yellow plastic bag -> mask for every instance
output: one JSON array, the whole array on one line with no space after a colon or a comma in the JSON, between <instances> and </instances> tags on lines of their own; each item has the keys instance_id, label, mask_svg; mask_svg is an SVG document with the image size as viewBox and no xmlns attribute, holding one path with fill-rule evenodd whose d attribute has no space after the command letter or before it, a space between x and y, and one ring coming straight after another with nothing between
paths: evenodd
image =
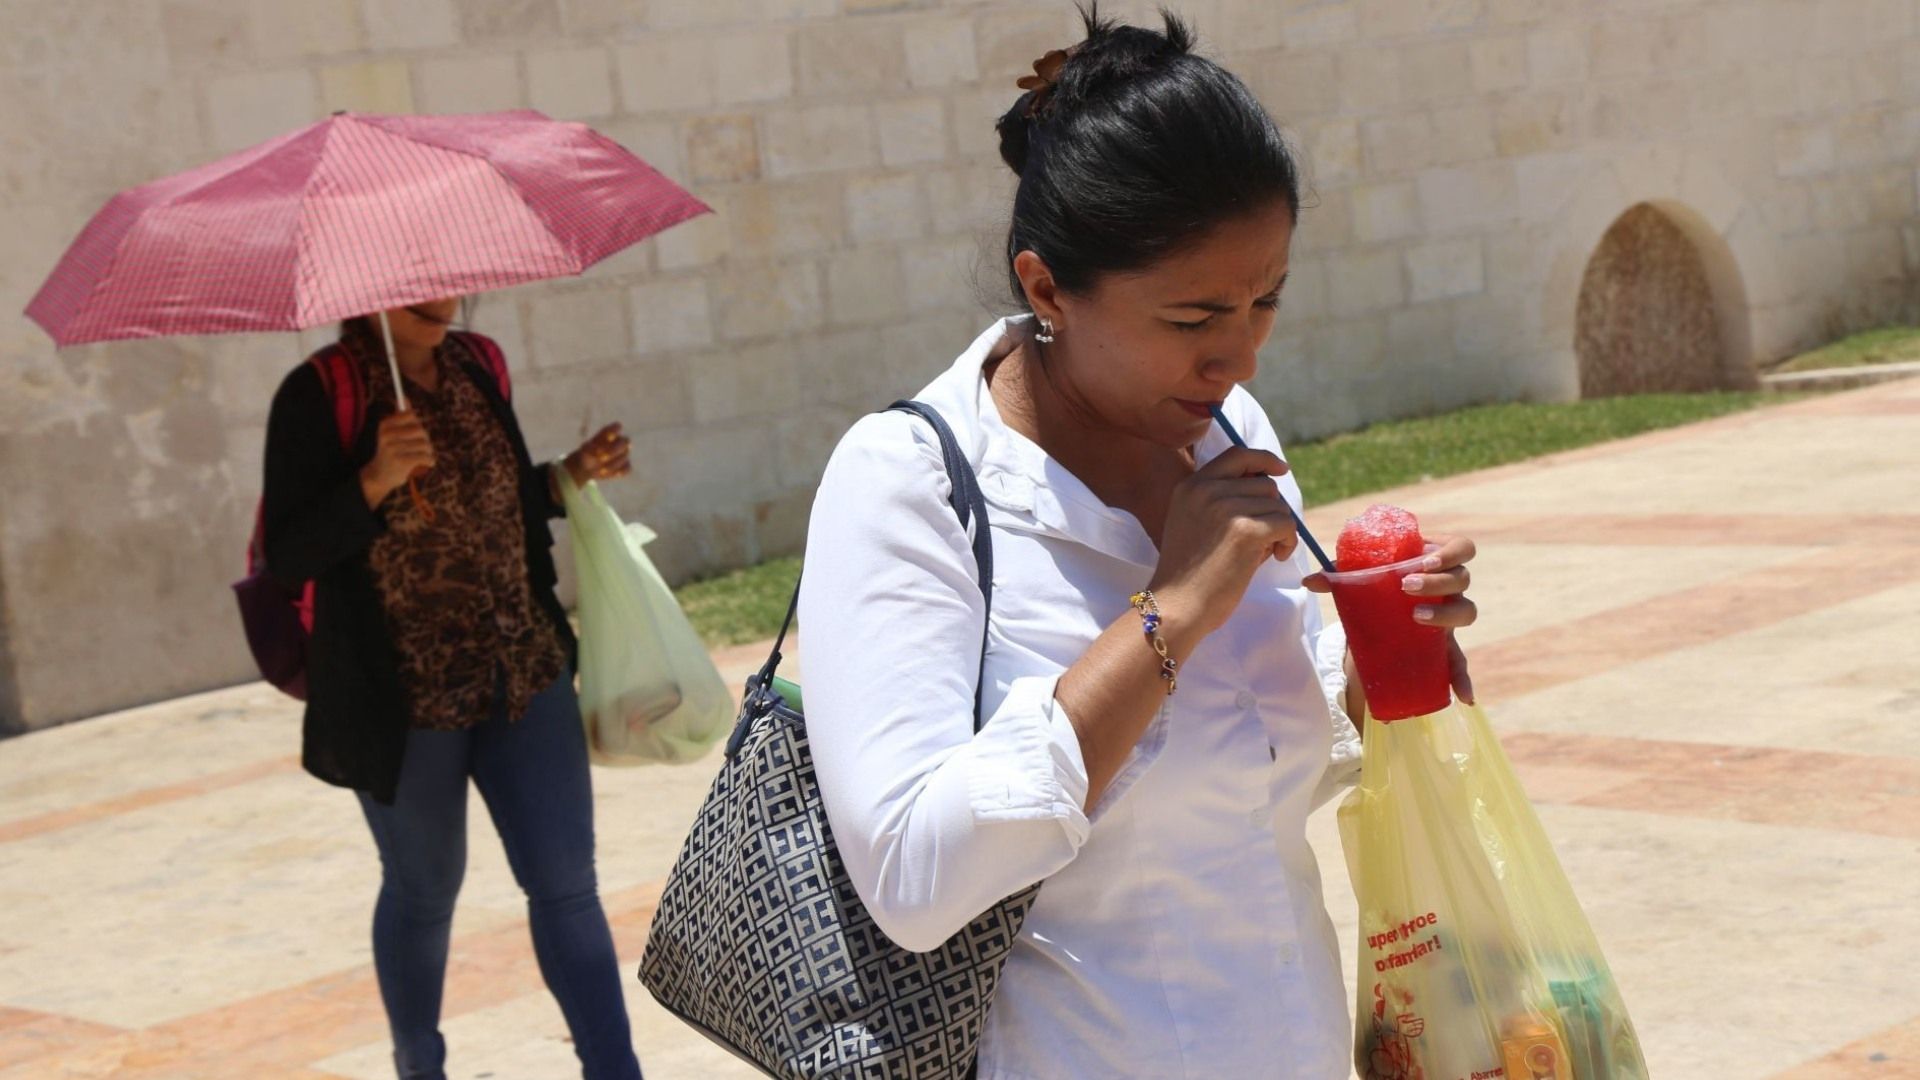
<instances>
[{"instance_id":1,"label":"yellow plastic bag","mask_svg":"<svg viewBox=\"0 0 1920 1080\"><path fill-rule=\"evenodd\" d=\"M578 582L579 650L579 694L591 761L602 766L689 762L702 756L732 728L734 701L701 640L642 547L655 535L640 524L624 525L593 482L580 489L562 472L562 492L569 521Z\"/></svg>"},{"instance_id":2,"label":"yellow plastic bag","mask_svg":"<svg viewBox=\"0 0 1920 1080\"><path fill-rule=\"evenodd\" d=\"M1456 704L1437 713L1389 722L1366 720L1361 783L1340 806L1339 826L1360 910L1356 1066L1365 1080L1645 1080L1648 1071L1636 1036L1599 946L1524 791L1481 710Z\"/></svg>"}]
</instances>

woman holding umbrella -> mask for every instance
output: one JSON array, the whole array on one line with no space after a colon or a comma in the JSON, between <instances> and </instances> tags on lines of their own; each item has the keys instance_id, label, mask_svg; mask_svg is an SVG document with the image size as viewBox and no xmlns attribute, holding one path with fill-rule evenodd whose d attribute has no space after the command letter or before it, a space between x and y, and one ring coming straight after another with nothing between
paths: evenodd
<instances>
[{"instance_id":1,"label":"woman holding umbrella","mask_svg":"<svg viewBox=\"0 0 1920 1080\"><path fill-rule=\"evenodd\" d=\"M628 439L612 424L553 466L533 464L501 380L488 366L498 347L478 335L449 332L459 302L448 298L385 312L402 386L396 386L374 318L348 319L336 347L364 392L365 420L350 450L344 446L320 363L305 363L286 378L274 400L268 425L263 523L268 571L283 579L315 582L304 759L321 779L356 789L384 868L373 920L373 954L400 1077L442 1078L446 1052L438 1025L454 904L464 872L468 778L480 790L526 899L538 965L566 1020L587 1078L638 1078L611 933L597 893L589 761L572 678L573 636L557 598L547 521L561 514L556 469L565 467L576 483L622 476L630 471Z\"/></svg>"},{"instance_id":2,"label":"woman holding umbrella","mask_svg":"<svg viewBox=\"0 0 1920 1080\"><path fill-rule=\"evenodd\" d=\"M385 869L373 925L376 966L403 1077L442 1077L444 1043L437 1031L452 906L463 874L466 782L476 780L527 896L538 963L564 1014L588 1077L638 1077L609 930L597 893L587 756L569 671L573 638L556 599L547 520L559 514L554 468L533 465L510 404L504 361L489 340L450 332L456 296L571 275L709 208L614 142L588 128L524 111L450 116L341 113L223 159L120 192L87 224L26 310L61 345L174 335L301 330L346 318L339 345L287 377L270 411L260 541L271 578L239 582L244 622L266 611L265 632L282 689L308 697L303 760L316 777L358 790ZM563 460L577 482L625 474L629 444L614 425ZM301 626L288 585L312 581L311 637ZM359 396L342 400L339 375Z\"/></svg>"}]
</instances>

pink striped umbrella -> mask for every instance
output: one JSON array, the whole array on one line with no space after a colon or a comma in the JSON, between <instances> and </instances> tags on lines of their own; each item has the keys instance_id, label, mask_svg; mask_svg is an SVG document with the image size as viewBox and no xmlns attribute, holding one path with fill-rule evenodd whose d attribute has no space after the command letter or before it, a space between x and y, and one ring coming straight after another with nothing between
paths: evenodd
<instances>
[{"instance_id":1,"label":"pink striped umbrella","mask_svg":"<svg viewBox=\"0 0 1920 1080\"><path fill-rule=\"evenodd\" d=\"M205 166L122 192L93 217L26 310L61 346L109 339L299 329L434 299L579 273L612 254L709 208L616 143L580 124L557 122L533 110L452 116L389 116L343 113Z\"/></svg>"}]
</instances>

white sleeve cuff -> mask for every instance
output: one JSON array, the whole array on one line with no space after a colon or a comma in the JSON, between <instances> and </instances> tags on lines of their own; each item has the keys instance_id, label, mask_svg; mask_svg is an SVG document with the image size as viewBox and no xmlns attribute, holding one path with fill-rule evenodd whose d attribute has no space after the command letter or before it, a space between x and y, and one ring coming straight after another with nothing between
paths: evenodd
<instances>
[{"instance_id":1,"label":"white sleeve cuff","mask_svg":"<svg viewBox=\"0 0 1920 1080\"><path fill-rule=\"evenodd\" d=\"M1055 697L1058 677L1027 677L1014 679L1004 700L975 738L968 786L969 798L975 818L981 822L1052 819L1059 821L1075 851L1087 840L1090 824L1083 809L1090 783L1078 738L1064 707Z\"/></svg>"}]
</instances>

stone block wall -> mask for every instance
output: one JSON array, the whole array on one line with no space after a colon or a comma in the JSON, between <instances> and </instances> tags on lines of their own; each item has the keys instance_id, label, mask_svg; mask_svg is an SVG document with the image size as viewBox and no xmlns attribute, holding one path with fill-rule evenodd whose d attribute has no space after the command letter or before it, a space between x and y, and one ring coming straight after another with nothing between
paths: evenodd
<instances>
[{"instance_id":1,"label":"stone block wall","mask_svg":"<svg viewBox=\"0 0 1920 1080\"><path fill-rule=\"evenodd\" d=\"M251 676L229 593L257 495L265 413L274 385L323 334L122 343L57 352L17 313L87 217L115 190L204 161L343 109L448 112L530 107L595 125L694 190L717 210L573 279L483 297L474 322L503 341L516 368L519 407L536 452L556 453L611 418L635 434L637 477L612 491L620 508L660 530L655 558L676 579L797 549L818 469L848 423L937 373L1004 302L998 248L1013 177L998 163L992 125L1030 61L1076 36L1067 3L990 0L14 0L0 52L0 199L7 226L0 268L0 729L17 731ZM1313 178L1282 318L1256 386L1292 438L1483 400L1576 395L1580 286L1604 234L1634 206L1650 205L1696 248L1711 296L1724 385L1751 379L1751 366L1855 327L1919 315L1920 0L1187 0L1207 47L1249 82L1298 140ZM1114 3L1115 13L1143 19L1149 4Z\"/></svg>"}]
</instances>

